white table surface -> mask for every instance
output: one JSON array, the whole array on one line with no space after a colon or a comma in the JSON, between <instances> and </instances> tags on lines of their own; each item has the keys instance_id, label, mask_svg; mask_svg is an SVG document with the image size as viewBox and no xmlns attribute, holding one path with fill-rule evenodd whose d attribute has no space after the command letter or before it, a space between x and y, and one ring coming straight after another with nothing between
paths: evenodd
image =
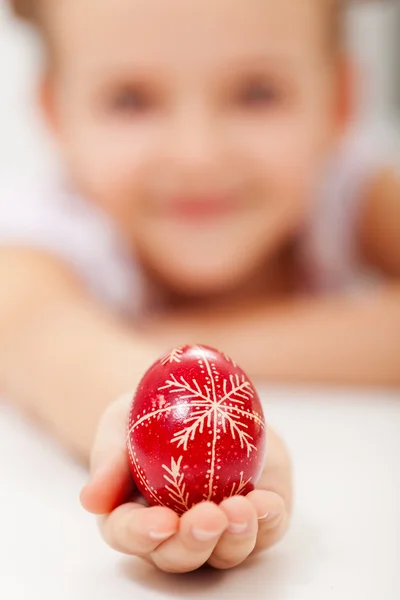
<instances>
[{"instance_id":1,"label":"white table surface","mask_svg":"<svg viewBox=\"0 0 400 600\"><path fill-rule=\"evenodd\" d=\"M267 418L283 432L294 459L296 492L294 517L290 532L282 543L264 556L230 572L202 572L181 576L167 576L140 562L122 557L107 548L99 538L94 519L83 511L78 502L79 491L86 480L86 473L77 465L50 439L6 405L0 403L0 600L158 600L171 598L218 598L262 600L398 600L400 596L400 474L398 462L400 455L400 393L379 392L375 393L280 388L263 390ZM0 173L45 173L51 157L27 98L33 89L35 60L31 60L33 49L29 37L10 23L1 3L0 8Z\"/></svg>"},{"instance_id":2,"label":"white table surface","mask_svg":"<svg viewBox=\"0 0 400 600\"><path fill-rule=\"evenodd\" d=\"M203 571L185 575L166 575L138 560L123 556L107 548L99 537L94 518L83 510L78 501L79 492L86 479L86 472L77 465L48 437L5 404L0 405L0 597L9 600L92 600L119 599L159 600L169 598L218 598L265 600L399 600L400 589L400 393L392 392L339 391L298 388L261 389L267 419L283 433L293 457L295 472L295 508L291 529L284 541L268 552L230 572Z\"/></svg>"}]
</instances>

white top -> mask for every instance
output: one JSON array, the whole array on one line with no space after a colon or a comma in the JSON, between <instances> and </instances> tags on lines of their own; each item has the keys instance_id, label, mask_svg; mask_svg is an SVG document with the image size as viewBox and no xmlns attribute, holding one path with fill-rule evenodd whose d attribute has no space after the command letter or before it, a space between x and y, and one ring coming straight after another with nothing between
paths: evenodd
<instances>
[{"instance_id":1,"label":"white top","mask_svg":"<svg viewBox=\"0 0 400 600\"><path fill-rule=\"evenodd\" d=\"M123 246L117 231L110 219L95 206L71 192L57 183L24 181L20 182L11 181L3 185L0 200L0 244L28 246L45 250L67 262L82 279L83 283L100 299L120 311L134 312L138 310L141 300L139 291L141 287L138 268Z\"/></svg>"},{"instance_id":2,"label":"white top","mask_svg":"<svg viewBox=\"0 0 400 600\"><path fill-rule=\"evenodd\" d=\"M94 205L58 184L42 183L27 181L17 184L13 181L6 185L3 181L0 202L0 244L17 244L44 249L68 262L79 275L87 287L100 299L119 311L133 315L141 312L145 307L145 282L140 273L140 266L124 248L117 230L109 218ZM314 292L319 293L332 290L356 288L371 280L371 274L366 272L357 255L354 234L363 186L367 184L368 178L380 165L389 162L386 154L359 137L353 137L344 144L342 151L331 163L323 183L316 211L310 217L299 245L299 254L303 259Z\"/></svg>"}]
</instances>

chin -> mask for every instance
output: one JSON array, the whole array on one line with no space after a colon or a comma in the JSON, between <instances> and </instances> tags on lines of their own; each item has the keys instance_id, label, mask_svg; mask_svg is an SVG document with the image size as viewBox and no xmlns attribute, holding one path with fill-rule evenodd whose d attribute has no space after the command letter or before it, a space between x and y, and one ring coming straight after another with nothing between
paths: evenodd
<instances>
[{"instance_id":1,"label":"chin","mask_svg":"<svg viewBox=\"0 0 400 600\"><path fill-rule=\"evenodd\" d=\"M233 293L244 285L247 278L248 269L242 269L213 265L208 265L202 268L198 265L180 265L175 262L173 268L163 269L157 269L156 276L162 281L163 285L175 293L186 297L199 298L209 298L215 296L220 296Z\"/></svg>"}]
</instances>

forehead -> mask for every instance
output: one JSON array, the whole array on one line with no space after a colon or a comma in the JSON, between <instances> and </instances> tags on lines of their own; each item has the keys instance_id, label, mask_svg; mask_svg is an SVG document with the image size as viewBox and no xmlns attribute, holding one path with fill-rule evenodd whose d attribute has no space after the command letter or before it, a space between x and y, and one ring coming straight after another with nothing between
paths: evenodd
<instances>
[{"instance_id":1,"label":"forehead","mask_svg":"<svg viewBox=\"0 0 400 600\"><path fill-rule=\"evenodd\" d=\"M214 61L224 57L231 59L269 52L278 55L291 55L295 57L316 57L320 53L322 40L324 36L322 0L84 0L59 0L48 4L49 25L55 46L61 60L68 63L78 63L82 66L101 62L109 64L134 60L143 64L161 62L165 64L174 61L193 63L199 58Z\"/></svg>"}]
</instances>

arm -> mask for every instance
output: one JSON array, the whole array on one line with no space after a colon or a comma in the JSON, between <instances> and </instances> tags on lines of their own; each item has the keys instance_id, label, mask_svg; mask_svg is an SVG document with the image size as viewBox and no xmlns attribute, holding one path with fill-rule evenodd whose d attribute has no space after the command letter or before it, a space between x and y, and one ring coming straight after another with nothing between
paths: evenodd
<instances>
[{"instance_id":1,"label":"arm","mask_svg":"<svg viewBox=\"0 0 400 600\"><path fill-rule=\"evenodd\" d=\"M338 297L322 300L309 300L288 302L278 307L260 305L218 314L194 314L167 319L153 324L151 333L158 342L162 338L166 347L183 343L203 343L222 349L233 358L254 378L279 382L309 382L335 384L380 386L400 386L400 285L394 285L369 297L350 298Z\"/></svg>"},{"instance_id":2,"label":"arm","mask_svg":"<svg viewBox=\"0 0 400 600\"><path fill-rule=\"evenodd\" d=\"M167 346L183 341L207 343L221 348L230 355L254 377L279 381L311 381L321 383L360 385L400 386L400 182L392 172L376 174L365 203L366 209L360 224L360 247L365 260L380 271L388 279L383 288L358 297L340 296L318 299L293 300L277 306L261 304L232 309L226 308L218 313L212 312L193 313L164 319L150 326L155 339L164 339Z\"/></svg>"},{"instance_id":3,"label":"arm","mask_svg":"<svg viewBox=\"0 0 400 600\"><path fill-rule=\"evenodd\" d=\"M6 292L0 295L0 389L22 408L44 423L71 452L91 466L91 477L81 496L83 507L99 516L99 524L105 540L118 551L143 557L165 571L184 572L196 569L206 562L217 568L230 568L244 561L252 552L264 550L281 540L288 528L292 501L291 466L288 452L281 439L270 429L267 462L257 488L246 497L228 499L220 507L210 503L199 503L180 520L172 510L164 507L146 507L135 497L125 447L125 431L131 398L125 395L114 401L115 397L134 387L160 351L94 303L83 292L78 280L58 262L43 254L20 250L0 250L0 279Z\"/></svg>"},{"instance_id":4,"label":"arm","mask_svg":"<svg viewBox=\"0 0 400 600\"><path fill-rule=\"evenodd\" d=\"M99 417L110 402L119 394L135 387L143 373L160 353L137 335L132 335L125 326L86 296L80 283L67 268L45 254L26 250L0 249L0 278L2 290L0 297L0 391L47 427L80 459L87 460Z\"/></svg>"}]
</instances>

